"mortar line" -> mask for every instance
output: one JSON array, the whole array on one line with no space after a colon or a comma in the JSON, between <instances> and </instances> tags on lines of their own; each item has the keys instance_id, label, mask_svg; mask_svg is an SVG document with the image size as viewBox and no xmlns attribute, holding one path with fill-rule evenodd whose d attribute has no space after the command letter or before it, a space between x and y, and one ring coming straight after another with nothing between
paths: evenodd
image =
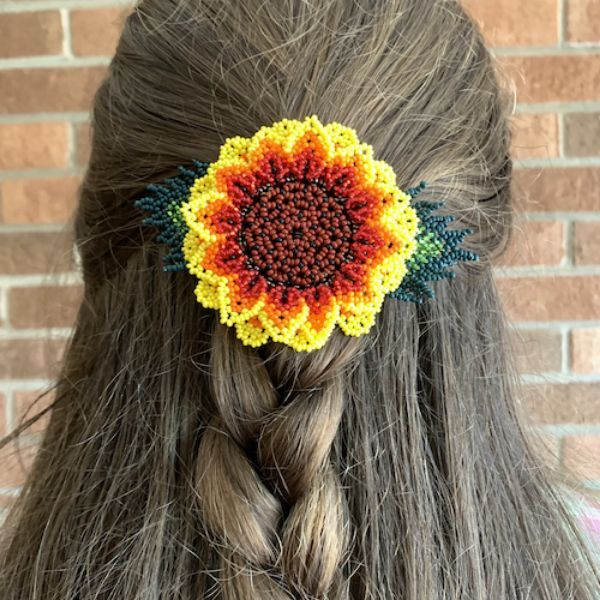
<instances>
[{"instance_id":1,"label":"mortar line","mask_svg":"<svg viewBox=\"0 0 600 600\"><path fill-rule=\"evenodd\" d=\"M0 171L0 181L8 179L18 179L25 178L29 179L42 178L60 178L72 176L82 176L86 170L81 167L70 167L68 168L56 168L21 170L12 170Z\"/></svg>"},{"instance_id":2,"label":"mortar line","mask_svg":"<svg viewBox=\"0 0 600 600\"><path fill-rule=\"evenodd\" d=\"M600 44L595 43L577 44L566 44L555 46L530 46L506 48L491 48L492 54L496 57L522 57L526 58L533 57L555 57L585 55L595 55L600 53Z\"/></svg>"},{"instance_id":3,"label":"mortar line","mask_svg":"<svg viewBox=\"0 0 600 600\"><path fill-rule=\"evenodd\" d=\"M582 374L566 374L555 372L557 373L529 374L520 374L522 384L526 386L535 385L557 385L580 384L596 384L600 383L600 373L586 375Z\"/></svg>"},{"instance_id":4,"label":"mortar line","mask_svg":"<svg viewBox=\"0 0 600 600\"><path fill-rule=\"evenodd\" d=\"M67 164L69 169L76 169L76 139L75 124L69 122L67 129Z\"/></svg>"},{"instance_id":5,"label":"mortar line","mask_svg":"<svg viewBox=\"0 0 600 600\"><path fill-rule=\"evenodd\" d=\"M584 435L600 435L600 425L592 424L573 424L565 423L563 424L553 424L537 425L537 428L546 433L560 437Z\"/></svg>"},{"instance_id":6,"label":"mortar line","mask_svg":"<svg viewBox=\"0 0 600 600\"><path fill-rule=\"evenodd\" d=\"M72 229L69 223L50 223L28 224L0 224L0 234L5 233L70 233Z\"/></svg>"},{"instance_id":7,"label":"mortar line","mask_svg":"<svg viewBox=\"0 0 600 600\"><path fill-rule=\"evenodd\" d=\"M563 255L560 263L560 267L570 267L572 264L570 260L569 253L569 230L571 223L571 219L568 218L556 219L557 222L561 223L563 235L562 240L562 246L561 250Z\"/></svg>"},{"instance_id":8,"label":"mortar line","mask_svg":"<svg viewBox=\"0 0 600 600\"><path fill-rule=\"evenodd\" d=\"M41 378L8 378L6 379L0 379L0 392L7 393L14 391L44 391L54 385L54 380Z\"/></svg>"},{"instance_id":9,"label":"mortar line","mask_svg":"<svg viewBox=\"0 0 600 600\"><path fill-rule=\"evenodd\" d=\"M4 0L0 6L0 13L21 12L34 12L51 9L59 10L63 8L73 9L71 8L87 9L111 7L120 7L135 6L133 0Z\"/></svg>"},{"instance_id":10,"label":"mortar line","mask_svg":"<svg viewBox=\"0 0 600 600\"><path fill-rule=\"evenodd\" d=\"M561 346L562 358L562 373L570 375L576 375L571 371L572 366L571 355L570 356L571 348L570 337L571 333L571 329L563 329L562 334Z\"/></svg>"},{"instance_id":11,"label":"mortar line","mask_svg":"<svg viewBox=\"0 0 600 600\"><path fill-rule=\"evenodd\" d=\"M500 279L507 279L523 277L549 277L556 278L574 276L596 276L600 275L600 264L598 265L590 265L574 266L570 265L562 266L549 266L545 265L533 266L524 266L504 267L498 266L492 267L493 275Z\"/></svg>"},{"instance_id":12,"label":"mortar line","mask_svg":"<svg viewBox=\"0 0 600 600\"><path fill-rule=\"evenodd\" d=\"M563 47L566 43L566 23L567 17L566 13L567 9L566 4L566 0L559 0L557 8L558 12L557 18L559 46Z\"/></svg>"},{"instance_id":13,"label":"mortar line","mask_svg":"<svg viewBox=\"0 0 600 600\"><path fill-rule=\"evenodd\" d=\"M70 15L69 11L65 8L61 8L60 11L61 21L63 28L63 52L66 56L70 58L74 58L72 47L72 41L70 21Z\"/></svg>"},{"instance_id":14,"label":"mortar line","mask_svg":"<svg viewBox=\"0 0 600 600\"><path fill-rule=\"evenodd\" d=\"M597 328L600 324L600 319L597 321L568 321L570 320L562 321L522 321L514 322L511 324L515 329L532 330L538 329L543 330L547 329L560 331L565 329L578 328Z\"/></svg>"},{"instance_id":15,"label":"mortar line","mask_svg":"<svg viewBox=\"0 0 600 600\"><path fill-rule=\"evenodd\" d=\"M513 161L516 169L538 168L540 169L590 167L596 167L600 166L600 156L589 157L558 157L523 159Z\"/></svg>"},{"instance_id":16,"label":"mortar line","mask_svg":"<svg viewBox=\"0 0 600 600\"><path fill-rule=\"evenodd\" d=\"M21 329L14 329L10 327L6 328L0 328L0 340L42 340L62 339L70 337L72 334L72 328L45 328L41 327L37 329L33 328Z\"/></svg>"},{"instance_id":17,"label":"mortar line","mask_svg":"<svg viewBox=\"0 0 600 600\"><path fill-rule=\"evenodd\" d=\"M10 275L0 275L0 287L29 287L52 286L67 286L71 285L82 284L83 280L80 272L72 271L58 274L54 274Z\"/></svg>"},{"instance_id":18,"label":"mortar line","mask_svg":"<svg viewBox=\"0 0 600 600\"><path fill-rule=\"evenodd\" d=\"M558 140L558 144L559 158L567 158L566 149L566 130L565 125L566 116L564 113L556 114L557 118Z\"/></svg>"},{"instance_id":19,"label":"mortar line","mask_svg":"<svg viewBox=\"0 0 600 600\"><path fill-rule=\"evenodd\" d=\"M566 223L572 220L578 220L595 221L600 220L600 211L596 212L590 211L545 211L543 212L529 211L518 213L521 218L533 221L561 220Z\"/></svg>"},{"instance_id":20,"label":"mortar line","mask_svg":"<svg viewBox=\"0 0 600 600\"><path fill-rule=\"evenodd\" d=\"M9 322L8 293L8 289L3 287L0 290L0 322L6 324Z\"/></svg>"},{"instance_id":21,"label":"mortar line","mask_svg":"<svg viewBox=\"0 0 600 600\"><path fill-rule=\"evenodd\" d=\"M50 113L46 112L34 113L29 113L0 115L0 125L5 124L21 124L28 123L51 122L72 122L76 123L85 122L89 122L90 118L90 112L62 112Z\"/></svg>"},{"instance_id":22,"label":"mortar line","mask_svg":"<svg viewBox=\"0 0 600 600\"><path fill-rule=\"evenodd\" d=\"M110 64L111 58L106 56L92 57L77 57L59 54L61 55L34 57L25 57L0 59L0 71L6 71L20 69L40 69L63 68L92 67L105 67Z\"/></svg>"},{"instance_id":23,"label":"mortar line","mask_svg":"<svg viewBox=\"0 0 600 600\"><path fill-rule=\"evenodd\" d=\"M516 108L517 113L529 113L548 112L562 114L573 112L593 112L600 111L600 102L596 101L578 101L574 102L556 102L534 103L517 103Z\"/></svg>"}]
</instances>

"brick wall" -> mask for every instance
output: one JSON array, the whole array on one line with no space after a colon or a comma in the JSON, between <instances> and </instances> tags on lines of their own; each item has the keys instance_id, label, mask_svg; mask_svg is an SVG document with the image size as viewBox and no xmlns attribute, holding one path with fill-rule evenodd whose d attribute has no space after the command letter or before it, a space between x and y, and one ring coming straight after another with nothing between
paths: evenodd
<instances>
[{"instance_id":1,"label":"brick wall","mask_svg":"<svg viewBox=\"0 0 600 600\"><path fill-rule=\"evenodd\" d=\"M497 271L499 286L513 322L520 368L528 385L527 403L549 444L549 460L576 470L590 488L600 490L600 442L600 110L600 0L464 0L483 27L505 70L514 78L516 100L514 156L517 160L516 188L522 212L512 246ZM97 0L15 0L0 2L0 318L0 435L11 430L40 390L52 379L81 293L68 224L87 156L88 116L91 95L101 79L116 42L125 1ZM0 454L0 507L9 502L22 481L43 425L23 439L20 463L12 448Z\"/></svg>"}]
</instances>

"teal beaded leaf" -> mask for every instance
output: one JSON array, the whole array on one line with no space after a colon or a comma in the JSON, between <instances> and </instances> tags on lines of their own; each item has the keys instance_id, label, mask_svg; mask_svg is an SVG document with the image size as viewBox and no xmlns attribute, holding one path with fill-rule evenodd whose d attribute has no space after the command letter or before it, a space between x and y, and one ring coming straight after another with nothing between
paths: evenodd
<instances>
[{"instance_id":1,"label":"teal beaded leaf","mask_svg":"<svg viewBox=\"0 0 600 600\"><path fill-rule=\"evenodd\" d=\"M465 236L474 232L469 228L458 230L448 230L447 225L454 220L453 216L436 216L431 213L444 205L445 201L434 202L426 201L419 201L412 204L416 211L419 219L416 250L407 262L408 270L399 287L388 295L396 299L422 304L425 300L435 298L435 293L427 282L456 277L456 273L450 269L460 261L479 261L479 256L473 252L458 247L463 241ZM413 200L427 185L423 181L419 187L408 190Z\"/></svg>"},{"instance_id":2,"label":"teal beaded leaf","mask_svg":"<svg viewBox=\"0 0 600 600\"><path fill-rule=\"evenodd\" d=\"M205 175L209 165L207 162L194 161L193 166L188 168L180 166L178 176L167 179L159 184L150 184L146 189L147 195L133 202L137 208L150 213L143 221L144 224L151 225L157 228L159 232L156 237L156 242L164 244L170 249L163 259L163 270L172 272L186 270L186 264L183 252L183 243L188 227L180 210L181 205L187 200L192 186L197 179Z\"/></svg>"}]
</instances>

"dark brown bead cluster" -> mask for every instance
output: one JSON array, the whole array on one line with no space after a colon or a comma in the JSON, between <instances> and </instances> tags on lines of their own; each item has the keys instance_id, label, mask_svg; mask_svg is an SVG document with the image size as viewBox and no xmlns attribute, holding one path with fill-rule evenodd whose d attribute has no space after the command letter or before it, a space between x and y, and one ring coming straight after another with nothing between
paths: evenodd
<instances>
[{"instance_id":1,"label":"dark brown bead cluster","mask_svg":"<svg viewBox=\"0 0 600 600\"><path fill-rule=\"evenodd\" d=\"M239 242L248 258L247 266L258 271L273 285L291 286L303 289L317 285L330 283L341 265L352 260L351 248L354 225L345 208L346 198L331 195L318 179L306 182L288 178L273 185L264 186L243 211Z\"/></svg>"}]
</instances>

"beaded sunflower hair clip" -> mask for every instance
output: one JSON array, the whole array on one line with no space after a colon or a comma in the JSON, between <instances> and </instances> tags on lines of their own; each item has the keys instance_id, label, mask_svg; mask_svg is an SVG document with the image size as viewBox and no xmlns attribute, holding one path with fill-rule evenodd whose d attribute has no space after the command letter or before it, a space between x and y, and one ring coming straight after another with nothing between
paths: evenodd
<instances>
[{"instance_id":1,"label":"beaded sunflower hair clip","mask_svg":"<svg viewBox=\"0 0 600 600\"><path fill-rule=\"evenodd\" d=\"M164 271L188 271L198 279L194 294L203 306L219 311L221 323L235 327L237 336L245 345L257 347L273 340L303 352L321 348L337 324L345 335L360 336L369 332L386 296L419 304L435 295L428 282L456 276L450 268L459 261L478 260L477 254L457 247L472 230L447 230L447 226L455 217L432 215L444 202L413 201L426 185L402 191L396 184L395 171L385 162L374 159L372 146L360 142L354 130L334 122L323 125L315 114L301 121L285 119L260 129L250 138L236 136L223 142L216 163L196 162L190 168L180 167L180 175L149 187L147 195L136 202L137 207L152 214L143 220L160 231L156 240L170 247L164 263Z\"/></svg>"}]
</instances>

